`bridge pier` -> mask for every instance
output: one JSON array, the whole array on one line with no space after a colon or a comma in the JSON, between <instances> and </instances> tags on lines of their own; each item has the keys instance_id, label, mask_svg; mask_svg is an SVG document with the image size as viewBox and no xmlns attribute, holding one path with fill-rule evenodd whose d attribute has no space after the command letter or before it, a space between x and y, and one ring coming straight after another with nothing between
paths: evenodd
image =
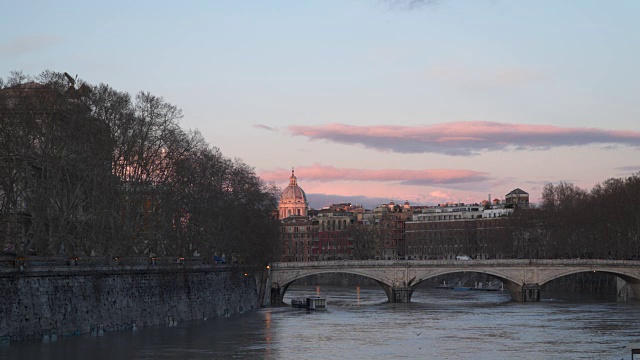
<instances>
[{"instance_id":1,"label":"bridge pier","mask_svg":"<svg viewBox=\"0 0 640 360\"><path fill-rule=\"evenodd\" d=\"M272 284L270 291L270 305L271 307L275 307L283 305L283 298L284 294L282 291L281 287L275 284Z\"/></svg>"},{"instance_id":2,"label":"bridge pier","mask_svg":"<svg viewBox=\"0 0 640 360\"><path fill-rule=\"evenodd\" d=\"M511 297L513 301L522 302L540 302L541 286L536 283L527 284L521 285L513 282L503 281L504 286L510 291Z\"/></svg>"},{"instance_id":3,"label":"bridge pier","mask_svg":"<svg viewBox=\"0 0 640 360\"><path fill-rule=\"evenodd\" d=\"M628 278L624 279L618 276L617 283L617 296L619 301L640 300L640 283L633 282Z\"/></svg>"},{"instance_id":4,"label":"bridge pier","mask_svg":"<svg viewBox=\"0 0 640 360\"><path fill-rule=\"evenodd\" d=\"M630 283L632 282L628 283L629 287L633 290L633 295L629 298L632 300L640 300L640 284L638 283Z\"/></svg>"},{"instance_id":5,"label":"bridge pier","mask_svg":"<svg viewBox=\"0 0 640 360\"><path fill-rule=\"evenodd\" d=\"M384 283L380 281L376 280L384 290L390 303L408 303L411 301L411 297L415 288L411 286L394 286Z\"/></svg>"},{"instance_id":6,"label":"bridge pier","mask_svg":"<svg viewBox=\"0 0 640 360\"><path fill-rule=\"evenodd\" d=\"M389 302L394 303L408 303L411 301L411 297L414 290L410 287L395 287L391 289L391 297L389 298Z\"/></svg>"},{"instance_id":7,"label":"bridge pier","mask_svg":"<svg viewBox=\"0 0 640 360\"><path fill-rule=\"evenodd\" d=\"M524 284L521 291L522 297L522 302L539 302L540 300L541 288L538 284Z\"/></svg>"}]
</instances>

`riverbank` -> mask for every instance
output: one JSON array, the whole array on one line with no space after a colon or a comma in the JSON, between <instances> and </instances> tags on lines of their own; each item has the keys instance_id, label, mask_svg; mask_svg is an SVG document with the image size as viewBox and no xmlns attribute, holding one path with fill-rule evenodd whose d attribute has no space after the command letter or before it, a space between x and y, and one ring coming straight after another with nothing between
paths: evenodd
<instances>
[{"instance_id":1,"label":"riverbank","mask_svg":"<svg viewBox=\"0 0 640 360\"><path fill-rule=\"evenodd\" d=\"M59 337L90 333L96 335L115 330L134 329L149 326L165 324L174 325L180 322L215 317L226 316L255 309L259 303L259 274L252 274L242 268L210 265L187 266L176 264L170 265L102 266L88 268L69 266L0 269L0 341L5 344L30 339L54 340Z\"/></svg>"}]
</instances>

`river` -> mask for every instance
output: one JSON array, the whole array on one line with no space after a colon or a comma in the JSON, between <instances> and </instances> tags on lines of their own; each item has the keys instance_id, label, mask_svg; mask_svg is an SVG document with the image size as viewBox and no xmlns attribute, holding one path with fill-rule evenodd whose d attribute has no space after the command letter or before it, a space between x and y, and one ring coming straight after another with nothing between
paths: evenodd
<instances>
[{"instance_id":1,"label":"river","mask_svg":"<svg viewBox=\"0 0 640 360\"><path fill-rule=\"evenodd\" d=\"M310 312L284 307L267 309L223 318L181 323L175 327L161 326L129 331L110 332L101 337L79 336L59 338L54 344L31 341L0 347L0 359L288 359L292 360L309 359L614 359L631 359L627 344L640 342L640 302L617 302L613 299L550 297L545 293L540 303L517 303L510 301L509 293L442 290L418 288L409 304L389 304L381 288L292 286L284 296L287 303L293 297L318 293L328 299L328 311Z\"/></svg>"}]
</instances>

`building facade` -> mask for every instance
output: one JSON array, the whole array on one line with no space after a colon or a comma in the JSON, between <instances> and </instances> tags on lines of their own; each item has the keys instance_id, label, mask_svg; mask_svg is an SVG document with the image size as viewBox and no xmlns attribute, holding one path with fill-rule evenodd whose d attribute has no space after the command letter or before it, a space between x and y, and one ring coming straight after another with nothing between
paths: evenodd
<instances>
[{"instance_id":1,"label":"building facade","mask_svg":"<svg viewBox=\"0 0 640 360\"><path fill-rule=\"evenodd\" d=\"M448 205L424 209L425 213L416 215L413 220L405 222L405 236L407 257L414 259L454 259L458 256L464 255L479 259L511 257L512 253L512 227L508 217L513 213L513 209L498 206L486 209L478 204L467 205L463 204L452 204Z\"/></svg>"},{"instance_id":2,"label":"building facade","mask_svg":"<svg viewBox=\"0 0 640 360\"><path fill-rule=\"evenodd\" d=\"M317 221L301 216L291 216L281 220L281 229L280 234L283 247L281 261L289 262L304 261L313 261L317 260L318 239L318 226Z\"/></svg>"},{"instance_id":3,"label":"building facade","mask_svg":"<svg viewBox=\"0 0 640 360\"><path fill-rule=\"evenodd\" d=\"M529 205L529 194L521 189L517 188L505 195L505 203L508 205L516 206L516 207L520 206L525 207Z\"/></svg>"},{"instance_id":4,"label":"building facade","mask_svg":"<svg viewBox=\"0 0 640 360\"><path fill-rule=\"evenodd\" d=\"M346 204L334 204L326 208L319 210L316 218L318 222L318 247L315 254L319 260L353 259L353 242L352 231L353 227L356 222L357 216L352 210L351 204Z\"/></svg>"}]
</instances>

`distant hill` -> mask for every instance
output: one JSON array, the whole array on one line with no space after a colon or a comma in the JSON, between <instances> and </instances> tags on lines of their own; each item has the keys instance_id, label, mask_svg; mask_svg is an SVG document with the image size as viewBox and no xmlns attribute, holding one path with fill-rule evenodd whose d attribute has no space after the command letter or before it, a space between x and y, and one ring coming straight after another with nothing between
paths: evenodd
<instances>
[{"instance_id":1,"label":"distant hill","mask_svg":"<svg viewBox=\"0 0 640 360\"><path fill-rule=\"evenodd\" d=\"M367 209L372 209L380 204L387 203L392 200L397 203L404 203L405 199L381 198L362 196L346 196L322 194L307 194L307 199L309 202L311 208L320 209L331 204L349 202L347 203L363 205ZM420 204L416 204L412 203L412 205L422 205Z\"/></svg>"}]
</instances>

